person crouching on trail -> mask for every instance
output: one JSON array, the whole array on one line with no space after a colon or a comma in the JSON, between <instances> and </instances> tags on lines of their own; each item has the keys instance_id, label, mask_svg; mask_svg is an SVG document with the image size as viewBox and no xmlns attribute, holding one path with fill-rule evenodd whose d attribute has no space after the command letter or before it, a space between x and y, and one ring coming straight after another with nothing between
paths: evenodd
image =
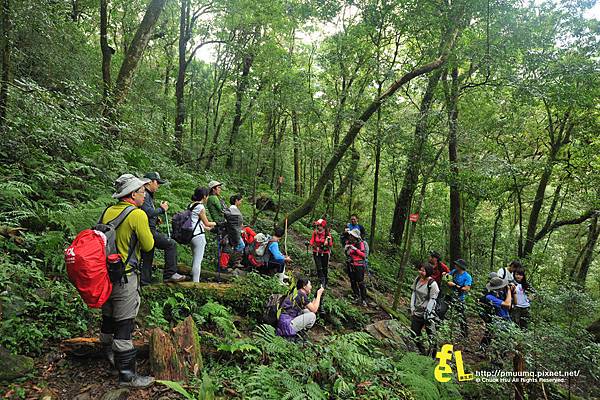
<instances>
[{"instance_id":1,"label":"person crouching on trail","mask_svg":"<svg viewBox=\"0 0 600 400\"><path fill-rule=\"evenodd\" d=\"M161 185L168 182L162 179L158 172L150 172L144 175L144 178L150 180L145 186L146 191L144 203L141 208L147 213L150 229L154 238L155 247L148 252L142 252L143 264L142 262L141 285L143 286L151 284L154 255L155 249L159 249L164 250L164 255L165 263L163 271L163 282L177 282L186 280L186 276L180 275L177 271L177 244L173 239L157 231L157 222L160 215L165 215L170 205L164 200L157 209L154 203L154 196Z\"/></svg>"},{"instance_id":2,"label":"person crouching on trail","mask_svg":"<svg viewBox=\"0 0 600 400\"><path fill-rule=\"evenodd\" d=\"M364 281L366 269L366 258L367 256L365 244L361 237L359 229L354 229L349 231L349 237L344 249L347 259L348 274L351 281L351 285L354 295L363 306L367 305L366 301L367 297L365 282Z\"/></svg>"},{"instance_id":3,"label":"person crouching on trail","mask_svg":"<svg viewBox=\"0 0 600 400\"><path fill-rule=\"evenodd\" d=\"M317 290L315 298L310 303L308 297L312 290L311 282L306 277L299 277L296 282L296 289L284 299L281 305L281 312L278 323L276 334L288 338L293 338L299 336L306 339L306 330L311 328L316 323L316 314L319 308L324 288L322 287Z\"/></svg>"},{"instance_id":4,"label":"person crouching on trail","mask_svg":"<svg viewBox=\"0 0 600 400\"><path fill-rule=\"evenodd\" d=\"M200 282L201 266L203 260L205 248L207 243L205 233L206 230L211 230L217 223L208 220L206 216L206 211L205 206L207 202L209 190L203 187L198 187L195 190L191 198L192 202L190 205L192 214L191 218L192 226L195 227L191 241L192 253L192 282Z\"/></svg>"},{"instance_id":5,"label":"person crouching on trail","mask_svg":"<svg viewBox=\"0 0 600 400\"><path fill-rule=\"evenodd\" d=\"M288 278L285 274L285 267L286 263L289 263L293 260L288 256L283 254L280 249L279 242L285 234L285 230L281 227L277 227L274 231L273 235L267 248L270 256L265 269L265 272L270 275L278 276L281 283L282 283Z\"/></svg>"},{"instance_id":6,"label":"person crouching on trail","mask_svg":"<svg viewBox=\"0 0 600 400\"><path fill-rule=\"evenodd\" d=\"M149 226L147 214L139 208L144 204L145 192L144 185L148 183L149 179L140 179L130 174L123 174L115 181L116 191L112 197L120 200L117 204L108 208L101 218L101 223L106 224L116 218L130 206L136 207L116 230L116 243L121 259L125 260L122 267L123 275L114 282L110 297L102 307L102 318L100 338L105 355L119 372L119 385L124 386L142 388L148 387L154 383L154 378L147 376L141 376L136 373L136 355L137 351L133 345L132 336L140 304L139 283L138 271L140 256L140 249L148 253L154 246L154 238Z\"/></svg>"},{"instance_id":7,"label":"person crouching on trail","mask_svg":"<svg viewBox=\"0 0 600 400\"><path fill-rule=\"evenodd\" d=\"M425 349L420 339L423 327L425 327L427 335L431 338L434 333L435 329L431 316L433 315L440 290L436 281L432 278L433 270L433 266L428 263L421 263L419 270L419 275L414 282L410 305L411 315L411 328L419 350L424 356L428 353ZM434 345L429 348L435 348Z\"/></svg>"},{"instance_id":8,"label":"person crouching on trail","mask_svg":"<svg viewBox=\"0 0 600 400\"><path fill-rule=\"evenodd\" d=\"M312 248L314 260L318 276L322 286L326 288L328 283L328 269L329 259L333 243L332 237L326 226L327 223L325 219L320 219L314 222L315 228L312 234L309 244Z\"/></svg>"}]
</instances>

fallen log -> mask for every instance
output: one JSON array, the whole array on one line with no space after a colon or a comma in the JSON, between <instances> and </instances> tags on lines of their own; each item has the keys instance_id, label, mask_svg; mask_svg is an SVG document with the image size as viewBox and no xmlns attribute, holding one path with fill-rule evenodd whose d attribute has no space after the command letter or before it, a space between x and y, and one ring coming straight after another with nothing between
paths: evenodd
<instances>
[{"instance_id":1,"label":"fallen log","mask_svg":"<svg viewBox=\"0 0 600 400\"><path fill-rule=\"evenodd\" d=\"M234 284L226 283L202 282L195 282L185 281L183 282L171 282L156 284L149 285L144 287L143 290L150 290L150 291L163 289L165 287L175 287L185 289L191 289L210 292L214 292L216 294L223 294L227 292L235 286Z\"/></svg>"},{"instance_id":2,"label":"fallen log","mask_svg":"<svg viewBox=\"0 0 600 400\"><path fill-rule=\"evenodd\" d=\"M191 316L189 316L172 330L170 334L166 333L158 327L151 331L150 342L150 363L152 374L158 379L184 382L188 382L189 378L193 376L197 377L202 369L202 358L198 330Z\"/></svg>"},{"instance_id":3,"label":"fallen log","mask_svg":"<svg viewBox=\"0 0 600 400\"><path fill-rule=\"evenodd\" d=\"M219 273L211 270L201 269L200 279L204 281L217 281L228 282L232 280L234 276L231 272L223 272ZM191 276L192 272L192 268L187 265L182 263L178 263L177 266L178 273L184 275ZM165 265L155 264L154 263L154 267L157 268L162 269Z\"/></svg>"},{"instance_id":4,"label":"fallen log","mask_svg":"<svg viewBox=\"0 0 600 400\"><path fill-rule=\"evenodd\" d=\"M77 337L73 338L62 340L59 346L60 351L65 353L67 356L93 358L103 358L102 347L99 338L95 337L94 338L86 337ZM134 339L133 344L138 350L138 358L144 358L148 357L149 348L147 343L143 337L138 339Z\"/></svg>"}]
</instances>

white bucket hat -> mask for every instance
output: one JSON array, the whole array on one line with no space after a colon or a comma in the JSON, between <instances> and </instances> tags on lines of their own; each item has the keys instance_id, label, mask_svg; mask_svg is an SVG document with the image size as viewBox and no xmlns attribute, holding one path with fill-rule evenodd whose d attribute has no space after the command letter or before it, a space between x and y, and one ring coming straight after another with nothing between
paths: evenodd
<instances>
[{"instance_id":1,"label":"white bucket hat","mask_svg":"<svg viewBox=\"0 0 600 400\"><path fill-rule=\"evenodd\" d=\"M349 234L356 238L360 240L361 238L360 230L358 229L353 229L349 231Z\"/></svg>"},{"instance_id":2,"label":"white bucket hat","mask_svg":"<svg viewBox=\"0 0 600 400\"><path fill-rule=\"evenodd\" d=\"M215 180L211 180L208 184L209 191L210 190L211 190L215 187L219 186L223 186L221 185L223 184Z\"/></svg>"},{"instance_id":3,"label":"white bucket hat","mask_svg":"<svg viewBox=\"0 0 600 400\"><path fill-rule=\"evenodd\" d=\"M116 199L124 197L133 192L137 190L146 184L150 182L150 180L145 178L138 178L131 174L122 174L115 182L115 193L111 196Z\"/></svg>"}]
</instances>

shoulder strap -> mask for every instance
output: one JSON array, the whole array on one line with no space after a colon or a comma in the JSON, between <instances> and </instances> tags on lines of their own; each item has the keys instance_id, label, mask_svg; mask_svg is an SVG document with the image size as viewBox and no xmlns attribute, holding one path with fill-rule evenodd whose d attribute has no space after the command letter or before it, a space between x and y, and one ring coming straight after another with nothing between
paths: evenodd
<instances>
[{"instance_id":1,"label":"shoulder strap","mask_svg":"<svg viewBox=\"0 0 600 400\"><path fill-rule=\"evenodd\" d=\"M133 211L138 207L136 207L132 205L131 206L127 206L117 217L107 223L107 224L111 226L116 230L121 224L129 215L132 211Z\"/></svg>"},{"instance_id":2,"label":"shoulder strap","mask_svg":"<svg viewBox=\"0 0 600 400\"><path fill-rule=\"evenodd\" d=\"M507 273L506 268L505 266L503 269L502 267L502 272L503 274L501 278L501 279L505 279Z\"/></svg>"},{"instance_id":3,"label":"shoulder strap","mask_svg":"<svg viewBox=\"0 0 600 400\"><path fill-rule=\"evenodd\" d=\"M195 224L193 229L192 232L195 232L198 226L200 226L200 232L198 235L204 234L205 233L204 230L200 224L201 220L199 213L198 216L196 224ZM191 211L198 205L202 203L198 201L195 202L193 202L188 206L188 210Z\"/></svg>"},{"instance_id":4,"label":"shoulder strap","mask_svg":"<svg viewBox=\"0 0 600 400\"><path fill-rule=\"evenodd\" d=\"M201 204L201 202L197 201L193 201L195 202L192 202L188 205L188 209L191 210L192 210L199 204Z\"/></svg>"}]
</instances>

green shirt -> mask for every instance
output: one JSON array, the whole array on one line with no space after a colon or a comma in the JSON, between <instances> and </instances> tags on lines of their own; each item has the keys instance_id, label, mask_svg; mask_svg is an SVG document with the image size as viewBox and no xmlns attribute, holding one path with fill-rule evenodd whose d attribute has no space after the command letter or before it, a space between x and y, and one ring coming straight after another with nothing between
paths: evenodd
<instances>
[{"instance_id":1,"label":"green shirt","mask_svg":"<svg viewBox=\"0 0 600 400\"><path fill-rule=\"evenodd\" d=\"M217 195L209 195L206 207L210 216L211 220L219 223L225 221L224 213L223 211L224 205L221 200Z\"/></svg>"},{"instance_id":2,"label":"green shirt","mask_svg":"<svg viewBox=\"0 0 600 400\"><path fill-rule=\"evenodd\" d=\"M138 240L138 245L136 249L136 256L139 264L141 262L140 249L145 252L151 251L154 246L154 239L149 227L147 214L139 208L132 211L119 227L116 231L116 244L122 259L126 260L128 255L130 239L134 232ZM115 205L107 209L101 222L106 223L114 219L127 207L133 204L121 201ZM129 271L132 268L125 268Z\"/></svg>"}]
</instances>

